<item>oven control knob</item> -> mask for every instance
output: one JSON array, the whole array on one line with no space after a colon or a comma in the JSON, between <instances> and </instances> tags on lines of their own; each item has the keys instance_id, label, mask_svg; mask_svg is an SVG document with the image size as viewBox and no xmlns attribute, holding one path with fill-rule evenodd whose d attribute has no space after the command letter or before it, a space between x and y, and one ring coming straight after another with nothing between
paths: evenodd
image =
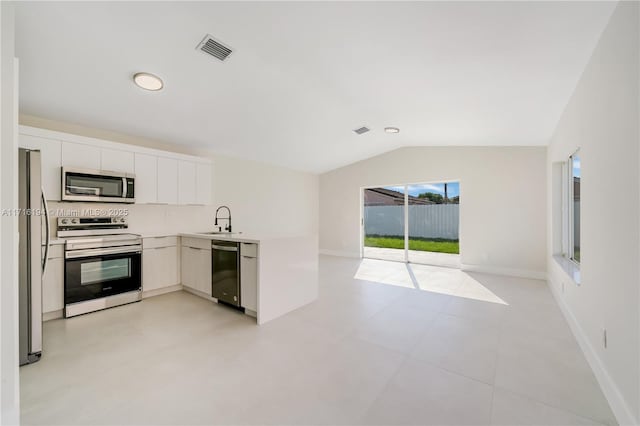
<instances>
[{"instance_id":1,"label":"oven control knob","mask_svg":"<svg viewBox=\"0 0 640 426\"><path fill-rule=\"evenodd\" d=\"M61 222L63 224L68 224L68 219L62 219Z\"/></svg>"},{"instance_id":2,"label":"oven control knob","mask_svg":"<svg viewBox=\"0 0 640 426\"><path fill-rule=\"evenodd\" d=\"M73 218L72 220L71 218L71 223L73 224L77 224L79 223L79 219L77 218Z\"/></svg>"}]
</instances>

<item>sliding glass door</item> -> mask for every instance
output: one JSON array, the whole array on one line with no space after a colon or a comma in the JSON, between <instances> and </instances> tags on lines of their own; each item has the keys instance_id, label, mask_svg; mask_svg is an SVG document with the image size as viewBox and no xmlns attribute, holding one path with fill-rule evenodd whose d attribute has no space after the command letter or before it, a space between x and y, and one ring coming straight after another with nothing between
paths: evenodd
<instances>
[{"instance_id":1,"label":"sliding glass door","mask_svg":"<svg viewBox=\"0 0 640 426\"><path fill-rule=\"evenodd\" d=\"M404 239L405 229L405 194L404 187L380 187L364 189L363 197L364 201L363 216L364 246L363 251L364 257L386 260L405 261L405 243Z\"/></svg>"},{"instance_id":2,"label":"sliding glass door","mask_svg":"<svg viewBox=\"0 0 640 426\"><path fill-rule=\"evenodd\" d=\"M409 184L405 185L364 189L363 222L364 246L363 251L364 257L454 267L459 267L459 216L460 186L457 181L425 184Z\"/></svg>"},{"instance_id":3,"label":"sliding glass door","mask_svg":"<svg viewBox=\"0 0 640 426\"><path fill-rule=\"evenodd\" d=\"M407 261L413 263L429 264L455 267L459 266L458 256L459 252L459 182L447 182L446 183L424 184L413 184L407 186L408 200L408 236Z\"/></svg>"}]
</instances>

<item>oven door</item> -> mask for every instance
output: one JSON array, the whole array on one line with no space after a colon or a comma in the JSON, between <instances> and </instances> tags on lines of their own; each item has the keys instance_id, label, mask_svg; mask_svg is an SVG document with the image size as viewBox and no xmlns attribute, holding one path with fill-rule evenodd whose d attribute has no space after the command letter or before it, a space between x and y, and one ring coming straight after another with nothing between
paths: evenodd
<instances>
[{"instance_id":1,"label":"oven door","mask_svg":"<svg viewBox=\"0 0 640 426\"><path fill-rule=\"evenodd\" d=\"M84 250L66 253L65 268L65 305L114 295L132 291L141 290L141 252L130 252L113 253L113 249Z\"/></svg>"}]
</instances>

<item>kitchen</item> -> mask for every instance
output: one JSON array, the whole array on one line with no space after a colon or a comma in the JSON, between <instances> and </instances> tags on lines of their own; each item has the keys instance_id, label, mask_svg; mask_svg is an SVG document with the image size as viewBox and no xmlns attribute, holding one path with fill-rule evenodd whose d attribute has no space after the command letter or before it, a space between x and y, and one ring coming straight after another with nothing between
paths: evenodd
<instances>
[{"instance_id":1,"label":"kitchen","mask_svg":"<svg viewBox=\"0 0 640 426\"><path fill-rule=\"evenodd\" d=\"M19 140L22 164L30 153L37 152L41 170L34 159L30 172L37 177L41 175L45 213L54 213L46 218L44 245L47 261L42 264L45 270L41 299L33 297L35 311L28 315L38 316L37 305L42 304L44 320L70 317L172 291L185 290L213 301L223 298L228 304L256 317L261 324L314 300L317 292L317 239L310 237L253 236L231 231L231 209L211 211L212 162L206 158L189 156L22 126ZM129 205L146 204L145 221L153 217L152 210L160 210L169 203L182 206L177 215L191 210L200 222L209 218L209 224L196 225L190 217L176 226L185 228L170 232L163 225L138 231L129 221ZM232 275L231 295L225 298L215 277L221 275ZM109 276L109 265L119 264L123 276ZM73 295L90 287L95 290L83 296ZM83 282L81 271L88 274L87 282ZM24 208L41 208L39 202ZM41 186L31 182L35 192ZM40 217L30 216L37 224ZM41 347L37 342L32 342L34 348ZM229 247L218 248L227 241ZM25 298L23 308L29 304ZM219 220L225 227L217 226ZM114 289L119 283L121 290Z\"/></svg>"}]
</instances>

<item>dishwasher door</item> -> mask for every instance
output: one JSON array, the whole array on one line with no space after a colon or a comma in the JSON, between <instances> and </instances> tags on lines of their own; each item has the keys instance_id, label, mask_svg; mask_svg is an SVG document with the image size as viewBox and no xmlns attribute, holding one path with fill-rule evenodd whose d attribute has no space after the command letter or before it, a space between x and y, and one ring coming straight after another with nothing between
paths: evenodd
<instances>
[{"instance_id":1,"label":"dishwasher door","mask_svg":"<svg viewBox=\"0 0 640 426\"><path fill-rule=\"evenodd\" d=\"M239 243L215 240L212 243L212 296L222 302L238 307L240 306L240 287L239 264Z\"/></svg>"}]
</instances>

